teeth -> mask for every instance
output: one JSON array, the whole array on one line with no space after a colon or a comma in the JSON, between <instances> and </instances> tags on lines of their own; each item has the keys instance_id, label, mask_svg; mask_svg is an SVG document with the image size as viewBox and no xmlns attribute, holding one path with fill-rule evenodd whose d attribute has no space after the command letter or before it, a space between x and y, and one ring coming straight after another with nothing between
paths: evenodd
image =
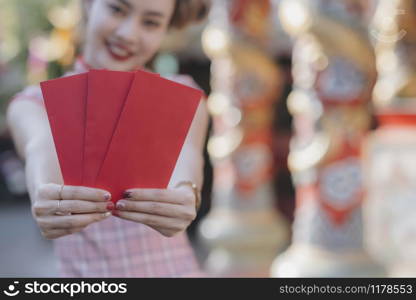
<instances>
[{"instance_id":1,"label":"teeth","mask_svg":"<svg viewBox=\"0 0 416 300\"><path fill-rule=\"evenodd\" d=\"M117 55L122 57L126 57L130 55L128 52L128 51L125 50L111 44L108 46L110 46L110 50Z\"/></svg>"}]
</instances>

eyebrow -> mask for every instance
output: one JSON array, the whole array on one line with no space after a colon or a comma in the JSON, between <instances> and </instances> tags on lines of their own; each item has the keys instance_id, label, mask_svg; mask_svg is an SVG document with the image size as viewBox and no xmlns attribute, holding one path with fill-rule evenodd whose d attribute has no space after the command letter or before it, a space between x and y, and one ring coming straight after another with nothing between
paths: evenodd
<instances>
[{"instance_id":1,"label":"eyebrow","mask_svg":"<svg viewBox=\"0 0 416 300\"><path fill-rule=\"evenodd\" d=\"M146 16L154 17L158 17L161 18L165 16L164 14L156 11L147 11L143 14Z\"/></svg>"},{"instance_id":2,"label":"eyebrow","mask_svg":"<svg viewBox=\"0 0 416 300\"><path fill-rule=\"evenodd\" d=\"M132 5L129 1L125 0L117 0L120 2L124 5L128 7L128 8L132 8Z\"/></svg>"}]
</instances>

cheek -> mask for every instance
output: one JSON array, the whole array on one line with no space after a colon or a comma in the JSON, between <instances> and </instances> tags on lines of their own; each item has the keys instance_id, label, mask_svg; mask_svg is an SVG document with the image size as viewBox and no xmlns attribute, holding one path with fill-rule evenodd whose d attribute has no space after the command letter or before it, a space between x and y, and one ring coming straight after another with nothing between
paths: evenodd
<instances>
[{"instance_id":1,"label":"cheek","mask_svg":"<svg viewBox=\"0 0 416 300\"><path fill-rule=\"evenodd\" d=\"M150 58L151 57L160 49L162 43L165 36L165 33L157 32L159 33L150 33L143 37L145 51L147 55L146 56Z\"/></svg>"},{"instance_id":2,"label":"cheek","mask_svg":"<svg viewBox=\"0 0 416 300\"><path fill-rule=\"evenodd\" d=\"M117 25L115 21L112 17L107 15L105 11L98 9L97 10L93 10L90 16L90 19L87 24L87 43L91 43L95 48L100 46L103 39L108 36L113 32ZM97 50L99 49L94 49Z\"/></svg>"}]
</instances>

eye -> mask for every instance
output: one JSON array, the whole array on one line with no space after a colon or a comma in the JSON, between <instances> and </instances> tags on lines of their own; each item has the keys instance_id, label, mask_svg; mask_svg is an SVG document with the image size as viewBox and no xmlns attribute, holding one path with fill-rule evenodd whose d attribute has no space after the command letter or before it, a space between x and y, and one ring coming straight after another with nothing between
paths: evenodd
<instances>
[{"instance_id":1,"label":"eye","mask_svg":"<svg viewBox=\"0 0 416 300\"><path fill-rule=\"evenodd\" d=\"M151 20L144 20L143 23L145 26L151 29L156 29L160 27L161 25L161 23L157 21Z\"/></svg>"},{"instance_id":2,"label":"eye","mask_svg":"<svg viewBox=\"0 0 416 300\"><path fill-rule=\"evenodd\" d=\"M124 9L120 6L116 4L109 4L108 6L110 10L112 13L112 14L116 15L120 15L120 16L125 14Z\"/></svg>"}]
</instances>

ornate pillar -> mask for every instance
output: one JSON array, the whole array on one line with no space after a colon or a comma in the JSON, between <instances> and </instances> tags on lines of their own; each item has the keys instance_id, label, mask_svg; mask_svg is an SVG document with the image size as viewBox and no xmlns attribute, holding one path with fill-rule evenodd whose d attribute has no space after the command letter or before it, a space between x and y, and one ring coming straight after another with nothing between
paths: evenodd
<instances>
[{"instance_id":1,"label":"ornate pillar","mask_svg":"<svg viewBox=\"0 0 416 300\"><path fill-rule=\"evenodd\" d=\"M376 78L375 59L372 47L367 36L367 30L364 22L368 1L342 0L338 1L324 0L286 0L281 2L279 14L283 25L294 38L293 65L294 89L288 100L289 109L294 118L294 128L295 134L292 141L288 162L296 189L296 208L292 244L284 253L276 258L271 269L272 277L325 277L376 276L380 274L380 268L372 262L363 247L362 222L362 203L364 192L362 181L361 154L361 144L369 129L371 118L369 107L372 89Z\"/></svg>"},{"instance_id":2,"label":"ornate pillar","mask_svg":"<svg viewBox=\"0 0 416 300\"><path fill-rule=\"evenodd\" d=\"M212 92L208 100L208 106L214 120L214 134L208 144L208 149L214 163L214 174L213 205L210 213L202 222L199 230L203 241L211 249L206 262L206 270L215 276L237 277L242 276L268 276L269 267L274 257L287 242L287 225L278 212L274 208L274 196L272 186L272 121L273 105L281 92L280 73L267 49L270 6L269 0L240 0L226 1L214 1L210 22L203 35L203 47L212 60Z\"/></svg>"},{"instance_id":3,"label":"ornate pillar","mask_svg":"<svg viewBox=\"0 0 416 300\"><path fill-rule=\"evenodd\" d=\"M379 127L369 138L365 148L368 191L365 211L368 222L366 228L366 240L371 251L378 260L385 263L391 276L401 276L412 277L416 276L416 125L416 29L416 1L410 0L383 0L378 3L371 32L376 45L378 80L374 90L374 101Z\"/></svg>"}]
</instances>

